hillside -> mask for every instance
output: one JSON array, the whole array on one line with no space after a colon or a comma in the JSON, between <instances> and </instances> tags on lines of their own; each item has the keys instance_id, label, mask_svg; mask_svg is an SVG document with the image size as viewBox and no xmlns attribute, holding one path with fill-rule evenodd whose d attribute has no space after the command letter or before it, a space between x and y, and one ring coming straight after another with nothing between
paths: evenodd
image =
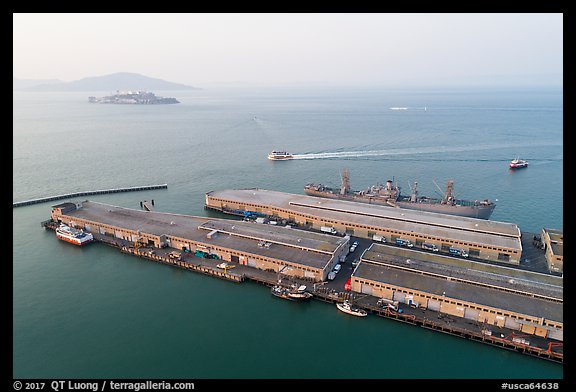
<instances>
[{"instance_id":1,"label":"hillside","mask_svg":"<svg viewBox=\"0 0 576 392\"><path fill-rule=\"evenodd\" d=\"M177 83L175 83L134 73L121 72L102 76L89 77L74 81L69 82L49 83L42 83L21 89L27 91L104 91L108 92L117 90L124 91L137 91L142 90L147 91L170 90L191 90L199 88Z\"/></svg>"}]
</instances>

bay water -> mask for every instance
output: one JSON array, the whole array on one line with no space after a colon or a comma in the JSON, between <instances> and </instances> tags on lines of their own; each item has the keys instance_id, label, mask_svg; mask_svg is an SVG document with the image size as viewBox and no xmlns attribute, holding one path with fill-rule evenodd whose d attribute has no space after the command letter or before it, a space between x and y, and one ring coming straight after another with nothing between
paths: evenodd
<instances>
[{"instance_id":1,"label":"bay water","mask_svg":"<svg viewBox=\"0 0 576 392\"><path fill-rule=\"evenodd\" d=\"M154 199L157 211L204 216L227 217L204 209L204 194L211 190L254 187L303 194L304 185L313 182L339 187L341 170L349 168L352 189L358 190L392 179L409 195L411 182L417 181L420 195L437 196L448 178L454 180L456 197L472 200L491 199L498 204L490 219L518 224L523 232L538 233L543 227L563 229L563 95L561 89L460 89L406 90L375 88L296 87L266 88L213 88L189 91L156 91L157 95L178 98L180 105L105 105L88 103L88 95L103 96L107 92L13 93L13 201L87 190L167 183L169 189L91 196L83 198L138 210L140 201ZM274 298L266 287L251 283L236 284L135 258L101 244L79 248L57 240L52 231L41 229L40 222L50 218L51 202L13 209L13 378L279 378L563 378L562 365L377 317L355 318L339 313L334 306L322 302L294 303ZM298 158L291 161L273 162L265 158L273 149L287 150ZM508 162L518 156L529 161L528 169L509 171Z\"/></svg>"}]
</instances>

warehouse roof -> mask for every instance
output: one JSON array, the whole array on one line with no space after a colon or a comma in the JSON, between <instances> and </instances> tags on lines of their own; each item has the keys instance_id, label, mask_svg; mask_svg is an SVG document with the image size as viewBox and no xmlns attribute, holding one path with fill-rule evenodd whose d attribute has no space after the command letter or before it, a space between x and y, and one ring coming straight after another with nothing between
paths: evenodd
<instances>
[{"instance_id":1,"label":"warehouse roof","mask_svg":"<svg viewBox=\"0 0 576 392\"><path fill-rule=\"evenodd\" d=\"M561 301L563 297L563 281L560 277L523 270L513 267L506 267L480 262L416 251L406 251L410 256L409 258L397 252L399 248L378 244L374 244L362 254L361 260L368 261L378 264L384 264L400 268L411 269L425 273L438 275L477 283L477 284L494 286L513 291L553 298Z\"/></svg>"},{"instance_id":2,"label":"warehouse roof","mask_svg":"<svg viewBox=\"0 0 576 392\"><path fill-rule=\"evenodd\" d=\"M460 241L518 250L521 251L520 231L517 225L510 223L486 220L398 208L347 201L337 200L258 189L242 189L238 190L225 190L208 192L206 196L241 203L280 208L314 216L320 219L327 219L352 224L392 229L426 236L433 236Z\"/></svg>"},{"instance_id":3,"label":"warehouse roof","mask_svg":"<svg viewBox=\"0 0 576 392\"><path fill-rule=\"evenodd\" d=\"M246 222L197 217L186 215L131 209L94 202L85 201L80 209L65 213L65 215L133 231L159 236L167 235L201 243L207 246L216 246L237 251L241 253L249 253L273 258L306 266L323 269L328 264L337 248L346 242L345 238L282 227ZM208 236L214 229L216 234Z\"/></svg>"},{"instance_id":4,"label":"warehouse roof","mask_svg":"<svg viewBox=\"0 0 576 392\"><path fill-rule=\"evenodd\" d=\"M563 303L541 299L462 282L457 280L449 280L443 277L424 275L417 271L401 269L362 260L353 273L355 277L429 293L437 296L455 299L495 308L538 317L542 317L554 321L563 322Z\"/></svg>"}]
</instances>

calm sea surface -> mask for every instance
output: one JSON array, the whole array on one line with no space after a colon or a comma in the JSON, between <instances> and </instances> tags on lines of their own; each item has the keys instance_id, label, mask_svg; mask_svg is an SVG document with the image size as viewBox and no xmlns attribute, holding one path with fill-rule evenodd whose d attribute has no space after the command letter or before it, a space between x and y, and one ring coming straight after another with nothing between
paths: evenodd
<instances>
[{"instance_id":1,"label":"calm sea surface","mask_svg":"<svg viewBox=\"0 0 576 392\"><path fill-rule=\"evenodd\" d=\"M454 179L456 197L474 200L487 198L498 201L491 219L516 223L523 232L539 232L542 227L563 229L563 95L561 90L469 91L440 90L422 91L331 89L220 89L181 92L158 91L156 95L176 97L182 104L150 106L88 104L88 95L103 96L106 92L72 93L13 93L13 201L85 190L167 183L169 189L95 196L91 200L137 209L140 201L154 199L158 211L205 216L204 193L210 190L255 187L302 194L304 185L314 181L338 187L342 169L349 168L353 190L392 179L409 195L409 183L418 180L420 195L437 196L447 179ZM40 222L49 218L52 202L13 209L13 378L562 378L562 365L376 317L357 319L338 312L335 307L318 301L298 305L272 297L266 287L250 283L236 284L145 261L97 243L82 249L57 240L53 232L41 229ZM286 162L270 162L265 157L272 149L285 149L301 158ZM518 156L529 161L529 168L511 172L507 162Z\"/></svg>"}]
</instances>

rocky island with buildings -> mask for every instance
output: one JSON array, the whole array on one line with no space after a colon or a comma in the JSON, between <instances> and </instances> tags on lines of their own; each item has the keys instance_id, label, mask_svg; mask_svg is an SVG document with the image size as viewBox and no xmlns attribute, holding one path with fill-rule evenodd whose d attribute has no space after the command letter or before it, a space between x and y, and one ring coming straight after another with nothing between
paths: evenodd
<instances>
[{"instance_id":1,"label":"rocky island with buildings","mask_svg":"<svg viewBox=\"0 0 576 392\"><path fill-rule=\"evenodd\" d=\"M134 91L123 92L117 91L117 93L113 95L98 98L91 95L88 99L90 103L119 104L175 104L180 102L177 99L160 97L151 92L142 91L132 92Z\"/></svg>"}]
</instances>

